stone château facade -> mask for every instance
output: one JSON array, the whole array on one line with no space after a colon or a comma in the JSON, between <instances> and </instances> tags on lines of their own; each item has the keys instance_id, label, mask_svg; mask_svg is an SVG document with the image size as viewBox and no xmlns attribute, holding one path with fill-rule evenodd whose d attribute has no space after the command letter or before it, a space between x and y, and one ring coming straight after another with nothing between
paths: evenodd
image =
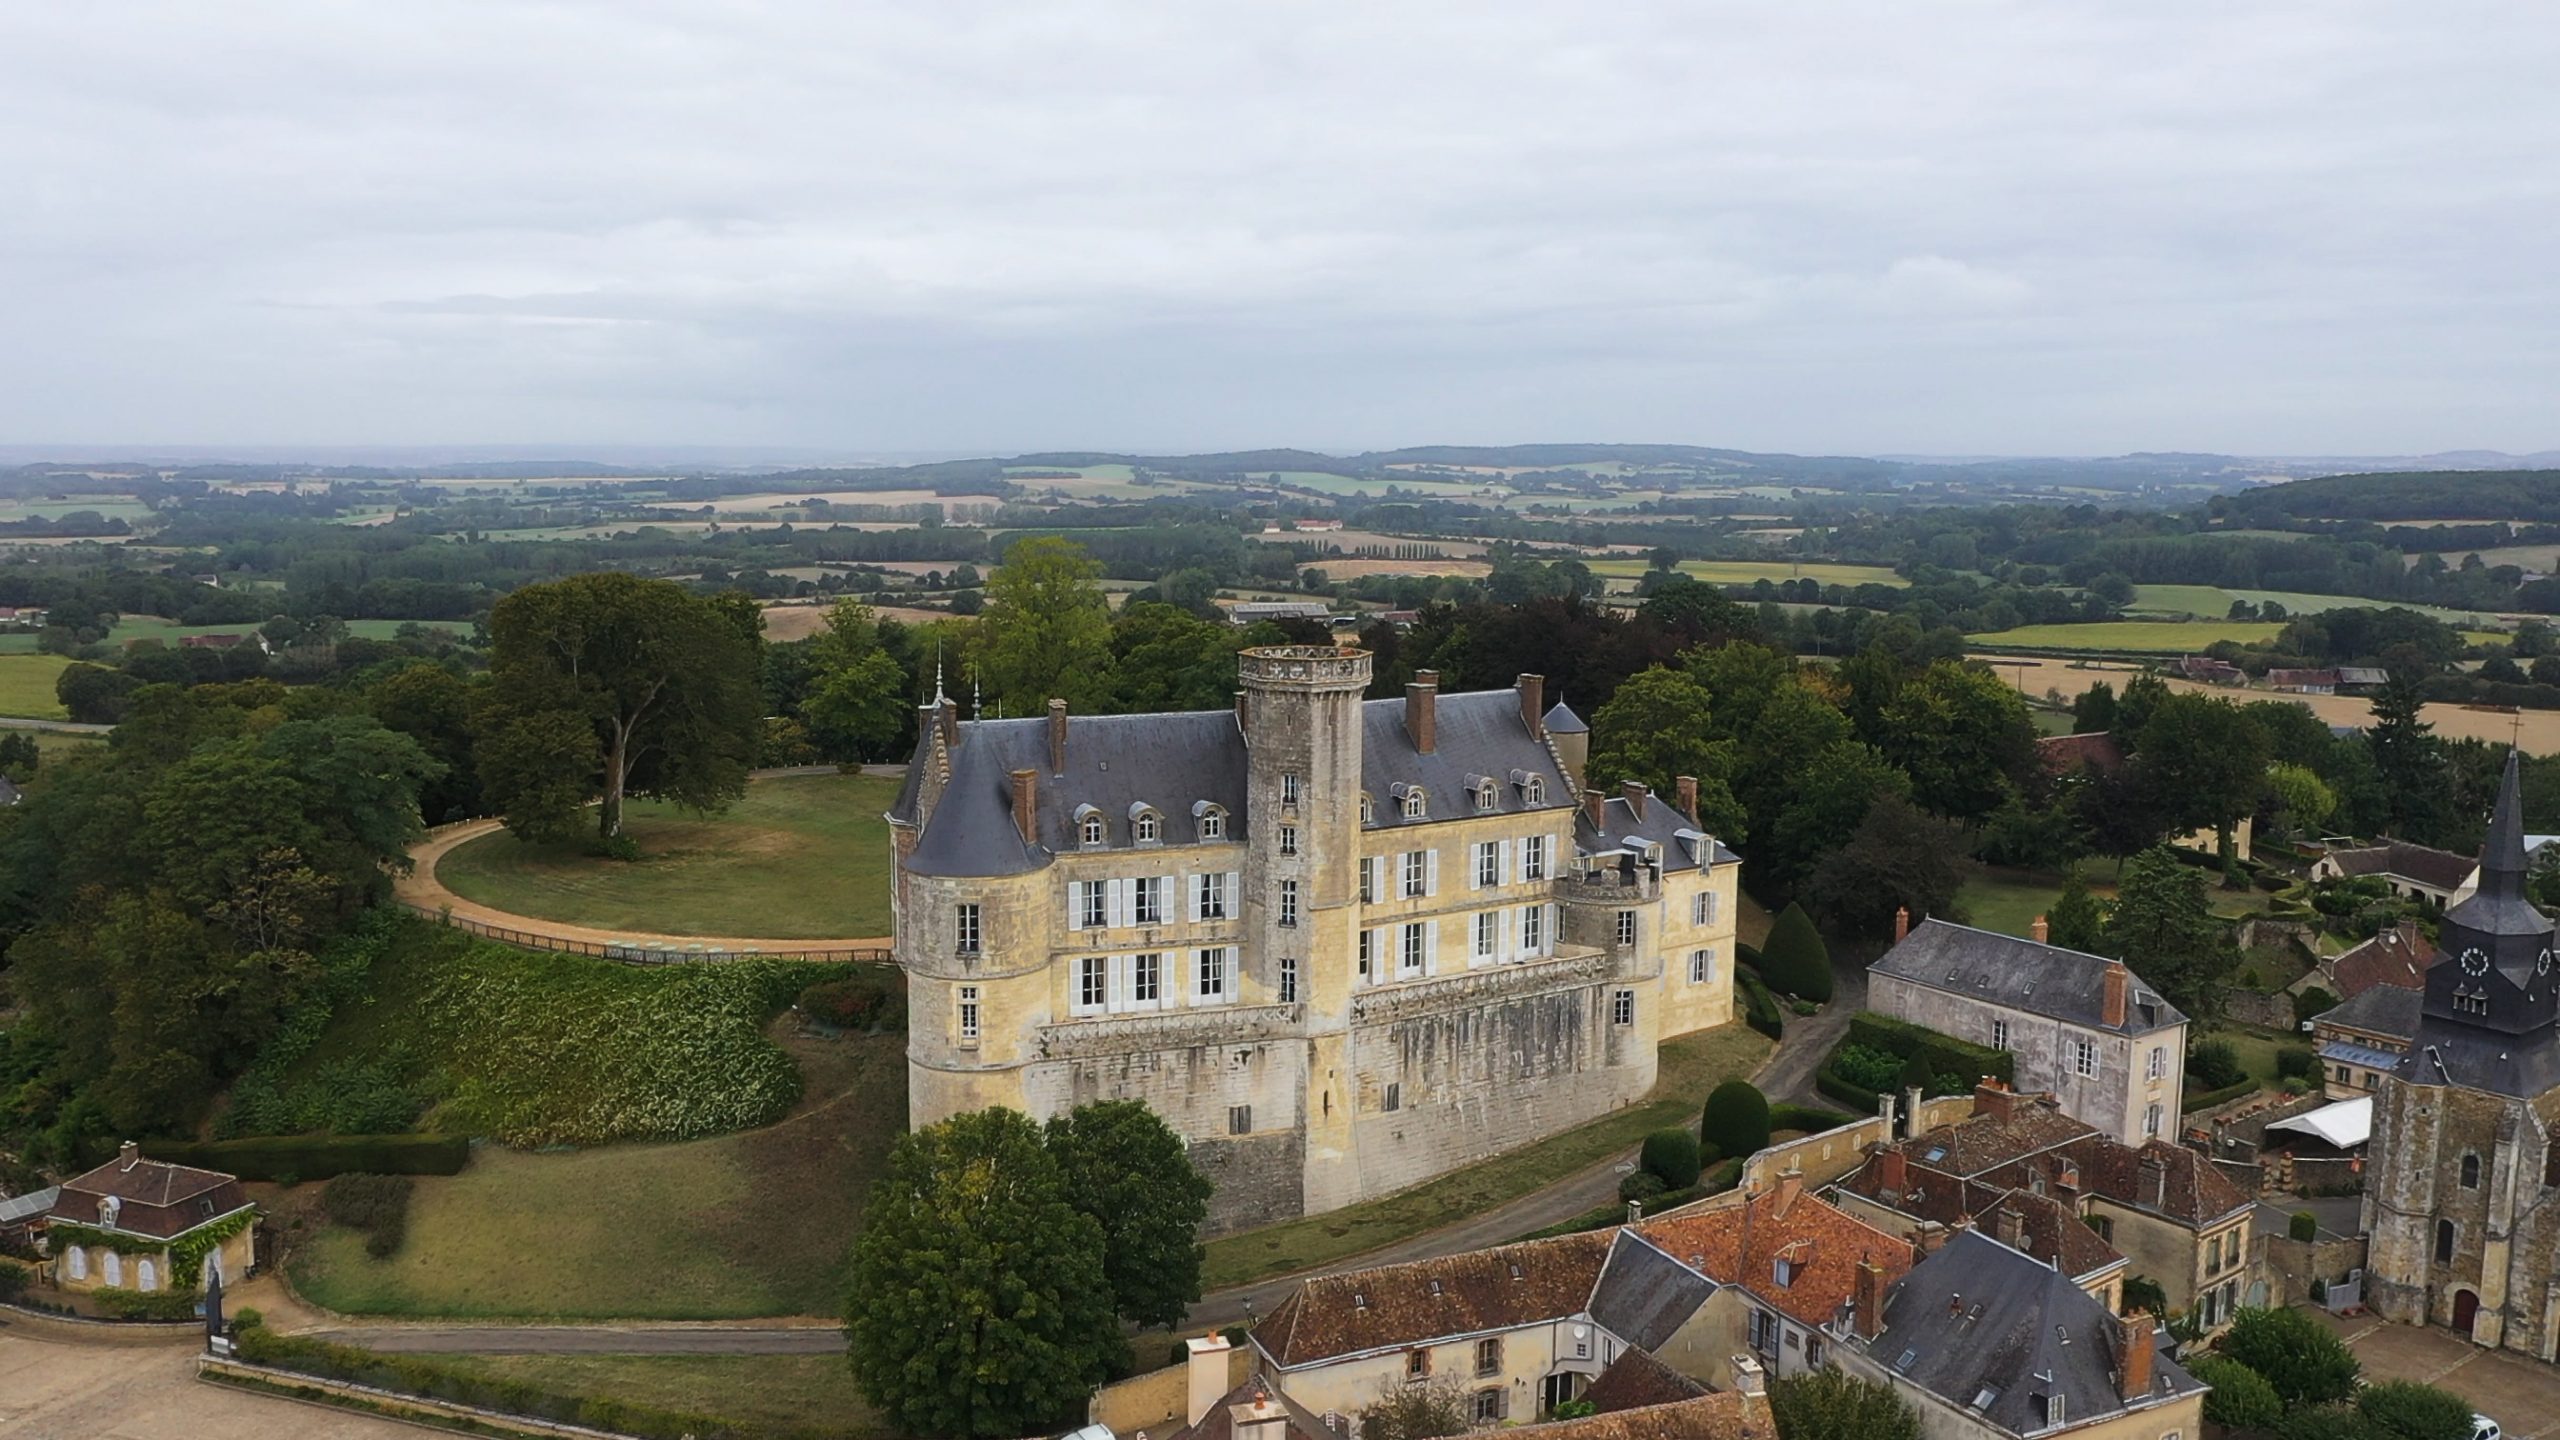
<instances>
[{"instance_id":1,"label":"stone ch\u00e2teau facade","mask_svg":"<svg viewBox=\"0 0 2560 1440\"><path fill-rule=\"evenodd\" d=\"M2447 910L2408 1048L2377 1090L2363 1219L2370 1236L2366 1297L2376 1311L2394 1322L2446 1325L2479 1344L2555 1359L2560 1348L2560 1036L2553 922L2526 900L2518 763L2511 752L2488 832L2475 892Z\"/></svg>"},{"instance_id":2,"label":"stone ch\u00e2teau facade","mask_svg":"<svg viewBox=\"0 0 2560 1440\"><path fill-rule=\"evenodd\" d=\"M1216 1185L1211 1224L1227 1229L1328 1210L1411 1185L1599 1116L1651 1090L1659 1039L1731 1022L1737 857L1697 827L1693 781L1674 802L1632 785L1613 797L1579 791L1587 728L1525 674L1513 689L1442 696L1427 670L1396 700L1366 700L1372 657L1351 647L1290 646L1245 650L1234 711L1071 718L1060 700L1041 718L963 721L940 695L930 705L892 822L897 959L910 980L910 1117L915 1126L996 1104L1045 1118L1100 1098L1142 1098L1188 1140L1194 1162Z\"/></svg>"}]
</instances>

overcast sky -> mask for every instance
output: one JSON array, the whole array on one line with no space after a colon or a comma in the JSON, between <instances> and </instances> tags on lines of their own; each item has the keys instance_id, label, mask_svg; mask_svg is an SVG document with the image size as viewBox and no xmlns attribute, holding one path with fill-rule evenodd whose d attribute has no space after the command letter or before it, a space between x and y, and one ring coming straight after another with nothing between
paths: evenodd
<instances>
[{"instance_id":1,"label":"overcast sky","mask_svg":"<svg viewBox=\"0 0 2560 1440\"><path fill-rule=\"evenodd\" d=\"M0 443L787 445L859 453L1631 440L1828 452L2111 453L2141 448L2336 455L2560 447L2560 8L2520 3L1626 3L848 3L844 0L169 4L17 4L0 50Z\"/></svg>"}]
</instances>

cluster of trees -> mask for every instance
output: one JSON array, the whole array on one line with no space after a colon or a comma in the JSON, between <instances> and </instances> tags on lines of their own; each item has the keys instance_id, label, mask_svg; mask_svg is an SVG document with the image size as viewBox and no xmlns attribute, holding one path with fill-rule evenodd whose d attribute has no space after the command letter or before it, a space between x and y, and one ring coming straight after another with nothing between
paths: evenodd
<instances>
[{"instance_id":1,"label":"cluster of trees","mask_svg":"<svg viewBox=\"0 0 2560 1440\"><path fill-rule=\"evenodd\" d=\"M2235 1435L2290 1440L2469 1440L2473 1432L2472 1405L2460 1395L2429 1384L2405 1381L2362 1382L2360 1364L2339 1337L2299 1309L2243 1309L2210 1353L2191 1358L2189 1369L2211 1388L2204 1401L2205 1420Z\"/></svg>"},{"instance_id":2,"label":"cluster of trees","mask_svg":"<svg viewBox=\"0 0 2560 1440\"><path fill-rule=\"evenodd\" d=\"M1077 1416L1095 1385L1130 1368L1121 1326L1174 1327L1199 1294L1202 1250L1197 1241L1211 1187L1190 1164L1183 1143L1142 1101L1089 1103L1041 1128L1016 1110L994 1109L963 1114L900 1138L872 1192L850 1262L844 1325L856 1383L888 1419L909 1433L977 1437L1034 1434Z\"/></svg>"}]
</instances>

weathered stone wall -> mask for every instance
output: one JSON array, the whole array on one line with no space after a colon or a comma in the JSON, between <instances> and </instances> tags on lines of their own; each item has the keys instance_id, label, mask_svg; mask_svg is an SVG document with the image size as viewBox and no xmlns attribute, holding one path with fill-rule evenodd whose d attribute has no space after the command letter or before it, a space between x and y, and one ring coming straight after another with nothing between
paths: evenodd
<instances>
[{"instance_id":1,"label":"weathered stone wall","mask_svg":"<svg viewBox=\"0 0 2560 1440\"><path fill-rule=\"evenodd\" d=\"M2312 1281L2337 1282L2351 1271L2367 1265L2367 1240L2357 1237L2304 1243L2280 1235L2260 1239L2259 1272L2267 1287L2267 1303L2279 1306L2310 1302Z\"/></svg>"},{"instance_id":2,"label":"weathered stone wall","mask_svg":"<svg viewBox=\"0 0 2560 1440\"><path fill-rule=\"evenodd\" d=\"M1140 1098L1190 1143L1193 1163L1214 1184L1209 1229L1220 1232L1291 1218L1303 1212L1300 1181L1306 1153L1299 1098L1305 1093L1306 1044L1302 1039L1282 1038L1265 1043L1203 1044L1174 1049L1091 1055L1031 1064L1024 1072L1024 1109L1043 1119L1100 1099ZM1232 1124L1240 1118L1248 1128L1238 1134ZM1234 1115L1236 1108L1249 1108L1249 1116Z\"/></svg>"},{"instance_id":3,"label":"weathered stone wall","mask_svg":"<svg viewBox=\"0 0 2560 1440\"><path fill-rule=\"evenodd\" d=\"M2364 1214L2370 1237L2368 1303L2377 1313L2401 1323L2451 1325L2464 1291L2479 1301L2470 1338L2552 1360L2560 1335L2560 1191L2542 1185L2548 1137L2560 1118L2560 1090L2530 1103L2452 1086L2418 1086L2387 1078L2377 1096ZM2451 1259L2435 1259L2438 1222L2453 1226ZM2476 1186L2461 1183L2466 1155L2480 1159Z\"/></svg>"},{"instance_id":4,"label":"weathered stone wall","mask_svg":"<svg viewBox=\"0 0 2560 1440\"><path fill-rule=\"evenodd\" d=\"M1994 1019L2009 1022L2008 1049L2015 1054L2016 1088L2054 1094L2064 1112L2126 1143L2144 1144L2147 1106L2161 1105L2161 1138L2175 1138L2185 1049L2183 1026L2132 1038L2093 1030L1922 985L1901 977L1876 975L1870 979L1870 1006L1875 1010L1975 1044L1992 1045ZM2098 1049L2098 1075L2086 1078L2073 1072L2066 1055L2066 1040L2092 1038ZM2154 1081L2147 1076L2147 1054L2154 1046L2164 1049L2164 1078Z\"/></svg>"}]
</instances>

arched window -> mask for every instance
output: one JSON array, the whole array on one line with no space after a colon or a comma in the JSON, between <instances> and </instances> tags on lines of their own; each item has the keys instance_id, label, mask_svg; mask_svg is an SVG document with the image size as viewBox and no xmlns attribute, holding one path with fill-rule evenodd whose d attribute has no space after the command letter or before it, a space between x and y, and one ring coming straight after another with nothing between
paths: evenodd
<instances>
[{"instance_id":1,"label":"arched window","mask_svg":"<svg viewBox=\"0 0 2560 1440\"><path fill-rule=\"evenodd\" d=\"M1374 800L1372 796L1364 792L1359 799L1360 822L1365 826L1374 825L1376 821Z\"/></svg>"},{"instance_id":2,"label":"arched window","mask_svg":"<svg viewBox=\"0 0 2560 1440\"><path fill-rule=\"evenodd\" d=\"M1198 817L1199 838L1205 841L1225 838L1225 812L1220 808L1212 806L1201 811Z\"/></svg>"},{"instance_id":3,"label":"arched window","mask_svg":"<svg viewBox=\"0 0 2560 1440\"><path fill-rule=\"evenodd\" d=\"M1533 775L1527 779L1524 789L1526 803L1533 806L1544 804L1544 786L1542 777Z\"/></svg>"},{"instance_id":4,"label":"arched window","mask_svg":"<svg viewBox=\"0 0 2560 1440\"><path fill-rule=\"evenodd\" d=\"M1493 812L1498 806L1498 794L1495 785L1489 779L1477 789L1475 797L1475 807L1478 812Z\"/></svg>"},{"instance_id":5,"label":"arched window","mask_svg":"<svg viewBox=\"0 0 2560 1440\"><path fill-rule=\"evenodd\" d=\"M1160 820L1154 811L1146 811L1139 814L1133 822L1133 835L1138 844L1154 844L1160 839Z\"/></svg>"},{"instance_id":6,"label":"arched window","mask_svg":"<svg viewBox=\"0 0 2560 1440\"><path fill-rule=\"evenodd\" d=\"M2481 1164L2480 1157L2475 1153L2467 1153L2462 1157L2460 1171L2460 1183L2464 1189L2477 1189L2480 1181Z\"/></svg>"},{"instance_id":7,"label":"arched window","mask_svg":"<svg viewBox=\"0 0 2560 1440\"><path fill-rule=\"evenodd\" d=\"M115 1288L121 1287L123 1282L122 1262L120 1253L112 1249L105 1250L101 1268L104 1281L108 1287Z\"/></svg>"},{"instance_id":8,"label":"arched window","mask_svg":"<svg viewBox=\"0 0 2560 1440\"><path fill-rule=\"evenodd\" d=\"M136 1287L140 1292L149 1293L157 1291L159 1287L155 1263L147 1258L138 1263L137 1283Z\"/></svg>"},{"instance_id":9,"label":"arched window","mask_svg":"<svg viewBox=\"0 0 2560 1440\"><path fill-rule=\"evenodd\" d=\"M2439 1262L2447 1262L2453 1258L2456 1241L2455 1223L2448 1219L2439 1219L2436 1226L2434 1252L2434 1258Z\"/></svg>"},{"instance_id":10,"label":"arched window","mask_svg":"<svg viewBox=\"0 0 2560 1440\"><path fill-rule=\"evenodd\" d=\"M88 1273L87 1257L84 1248L76 1245L69 1248L65 1255L65 1261L70 1278L77 1280L86 1280Z\"/></svg>"},{"instance_id":11,"label":"arched window","mask_svg":"<svg viewBox=\"0 0 2560 1440\"><path fill-rule=\"evenodd\" d=\"M1097 814L1088 816L1082 821L1081 832L1081 843L1087 847L1101 847L1106 843L1107 835L1105 823L1101 816Z\"/></svg>"},{"instance_id":12,"label":"arched window","mask_svg":"<svg viewBox=\"0 0 2560 1440\"><path fill-rule=\"evenodd\" d=\"M1402 801L1402 815L1408 819L1420 819L1426 816L1426 803L1423 791L1418 786L1407 790Z\"/></svg>"}]
</instances>

